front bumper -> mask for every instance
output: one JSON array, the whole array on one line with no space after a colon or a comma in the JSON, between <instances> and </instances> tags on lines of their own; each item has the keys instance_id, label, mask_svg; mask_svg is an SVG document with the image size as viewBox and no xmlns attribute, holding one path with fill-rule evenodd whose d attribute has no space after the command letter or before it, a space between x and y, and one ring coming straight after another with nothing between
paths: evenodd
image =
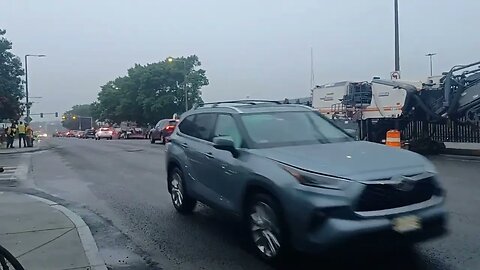
<instances>
[{"instance_id":1,"label":"front bumper","mask_svg":"<svg viewBox=\"0 0 480 270\"><path fill-rule=\"evenodd\" d=\"M308 215L310 218L304 220L304 224L293 225L292 238L292 242L295 248L301 251L309 253L315 253L334 250L334 249L346 247L350 249L356 246L374 246L386 244L390 245L398 243L413 243L444 235L446 232L447 215L443 205L444 197L434 197L431 199L421 203L403 207L379 211L363 212L354 212L347 206L332 207L327 209L316 207L312 208L313 214ZM397 232L394 228L393 221L398 217L414 216L419 219L420 228L407 232Z\"/></svg>"}]
</instances>

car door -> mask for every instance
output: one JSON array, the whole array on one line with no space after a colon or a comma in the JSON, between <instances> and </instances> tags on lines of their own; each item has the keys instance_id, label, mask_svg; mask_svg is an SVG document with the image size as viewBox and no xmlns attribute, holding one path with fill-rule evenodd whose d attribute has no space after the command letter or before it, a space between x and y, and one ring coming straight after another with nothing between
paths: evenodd
<instances>
[{"instance_id":1,"label":"car door","mask_svg":"<svg viewBox=\"0 0 480 270\"><path fill-rule=\"evenodd\" d=\"M207 153L211 156L208 160L209 164L207 167L209 168L208 175L210 176L205 178L205 185L215 193L215 201L220 207L231 211L235 209L235 203L242 188L243 182L243 176L245 171L241 165L241 161L233 156L231 152L214 148L212 144ZM237 149L241 148L243 143L242 137L235 120L230 114L218 114L216 123L213 134L213 137L217 137L226 136L231 138L234 142Z\"/></svg>"},{"instance_id":2,"label":"car door","mask_svg":"<svg viewBox=\"0 0 480 270\"><path fill-rule=\"evenodd\" d=\"M212 163L211 162L212 136L216 118L216 114L210 113L202 113L195 115L192 119L192 127L188 127L188 132L191 134L186 134L182 140L182 146L185 150L188 159L189 167L187 171L191 180L191 184L189 188L199 196L202 201L214 202L216 196L209 186L206 184L211 176L209 173L211 170ZM186 119L180 124L179 129L182 134L185 127L185 120L189 120L191 119Z\"/></svg>"}]
</instances>

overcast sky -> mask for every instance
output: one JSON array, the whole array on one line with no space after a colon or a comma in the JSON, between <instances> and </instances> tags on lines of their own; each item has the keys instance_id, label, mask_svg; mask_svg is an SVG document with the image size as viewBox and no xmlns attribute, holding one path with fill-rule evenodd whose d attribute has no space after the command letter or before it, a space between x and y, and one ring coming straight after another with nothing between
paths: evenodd
<instances>
[{"instance_id":1,"label":"overcast sky","mask_svg":"<svg viewBox=\"0 0 480 270\"><path fill-rule=\"evenodd\" d=\"M393 0L203 0L0 0L0 27L7 30L7 38L13 42L13 52L20 56L38 53L47 54L46 58L29 58L29 82L31 96L41 96L34 105L32 112L63 112L75 104L89 103L95 100L100 86L117 77L125 75L128 68L136 63L143 64L159 61L169 56L198 55L211 83L203 89L203 98L208 101L250 97L273 99L308 96L310 83L310 48L314 49L315 76L317 84L346 80L368 80L375 76L388 77L394 66ZM429 74L428 58L423 55L429 52L439 53L434 59L434 70L439 73L455 65L479 60L480 37L478 33L480 0L400 0L401 68L403 79L422 79Z\"/></svg>"}]
</instances>

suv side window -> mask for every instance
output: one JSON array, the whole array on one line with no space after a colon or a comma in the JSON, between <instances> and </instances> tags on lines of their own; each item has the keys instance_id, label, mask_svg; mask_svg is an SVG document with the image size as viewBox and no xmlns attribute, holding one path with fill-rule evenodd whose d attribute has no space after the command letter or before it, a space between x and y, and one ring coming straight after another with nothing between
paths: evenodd
<instances>
[{"instance_id":1,"label":"suv side window","mask_svg":"<svg viewBox=\"0 0 480 270\"><path fill-rule=\"evenodd\" d=\"M200 139L208 141L212 141L212 135L215 123L216 118L216 114L210 113L203 113L201 114L197 114L194 123L195 128L194 132L192 136L196 137Z\"/></svg>"},{"instance_id":2,"label":"suv side window","mask_svg":"<svg viewBox=\"0 0 480 270\"><path fill-rule=\"evenodd\" d=\"M235 144L236 149L237 148L241 147L242 143L242 138L239 130L234 119L231 115L223 114L219 114L217 118L217 121L214 133L214 137L227 136L231 137Z\"/></svg>"},{"instance_id":3,"label":"suv side window","mask_svg":"<svg viewBox=\"0 0 480 270\"><path fill-rule=\"evenodd\" d=\"M182 133L190 136L194 136L195 130L196 130L194 122L195 115L192 115L187 117L180 123L179 128L180 132L182 132Z\"/></svg>"}]
</instances>

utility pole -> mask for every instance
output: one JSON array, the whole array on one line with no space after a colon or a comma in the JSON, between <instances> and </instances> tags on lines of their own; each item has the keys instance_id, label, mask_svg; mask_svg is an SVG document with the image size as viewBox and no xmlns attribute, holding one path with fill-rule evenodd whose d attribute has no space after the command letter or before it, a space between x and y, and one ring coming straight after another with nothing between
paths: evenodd
<instances>
[{"instance_id":1,"label":"utility pole","mask_svg":"<svg viewBox=\"0 0 480 270\"><path fill-rule=\"evenodd\" d=\"M435 57L436 53L429 53L425 55L428 57L429 57L430 67L430 75L432 78L433 74L433 61L432 59L434 55Z\"/></svg>"},{"instance_id":2,"label":"utility pole","mask_svg":"<svg viewBox=\"0 0 480 270\"><path fill-rule=\"evenodd\" d=\"M398 0L394 0L394 10L395 16L394 14L395 20L394 18L395 28L395 71L400 72L400 61L399 42L399 19Z\"/></svg>"},{"instance_id":3,"label":"utility pole","mask_svg":"<svg viewBox=\"0 0 480 270\"><path fill-rule=\"evenodd\" d=\"M186 83L187 76L187 72L186 59L175 59L172 57L170 57L166 59L168 63L178 62L182 62L183 64L184 79L183 83L183 87L185 98L185 111L188 111L188 101L187 82Z\"/></svg>"},{"instance_id":4,"label":"utility pole","mask_svg":"<svg viewBox=\"0 0 480 270\"><path fill-rule=\"evenodd\" d=\"M30 116L30 108L29 99L28 80L28 56L30 55L25 55L25 84L26 102L26 123L29 124Z\"/></svg>"},{"instance_id":5,"label":"utility pole","mask_svg":"<svg viewBox=\"0 0 480 270\"><path fill-rule=\"evenodd\" d=\"M315 81L314 68L313 51L313 46L311 49L311 67L310 65L311 70L310 87L311 91L315 86Z\"/></svg>"},{"instance_id":6,"label":"utility pole","mask_svg":"<svg viewBox=\"0 0 480 270\"><path fill-rule=\"evenodd\" d=\"M46 55L41 54L37 55L27 54L25 56L25 85L26 103L26 114L27 124L30 122L30 108L29 97L28 78L28 57L45 57Z\"/></svg>"}]
</instances>

